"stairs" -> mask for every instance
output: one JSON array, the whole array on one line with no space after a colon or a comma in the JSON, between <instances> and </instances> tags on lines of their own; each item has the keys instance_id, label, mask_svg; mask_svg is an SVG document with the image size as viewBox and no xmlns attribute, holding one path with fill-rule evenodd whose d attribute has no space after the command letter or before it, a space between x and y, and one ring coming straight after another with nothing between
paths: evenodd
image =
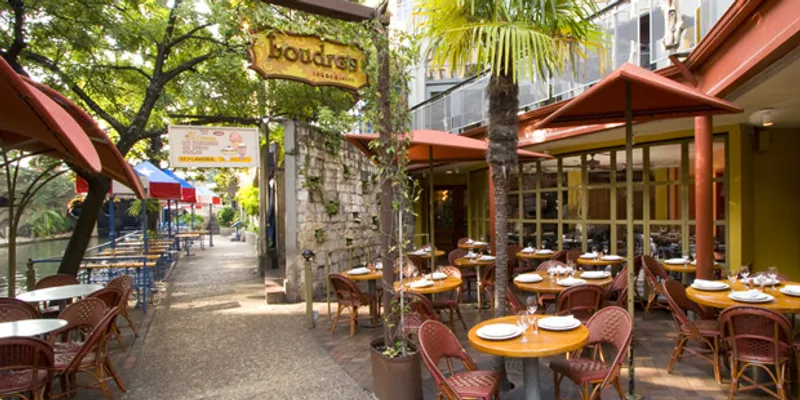
<instances>
[{"instance_id":1,"label":"stairs","mask_svg":"<svg viewBox=\"0 0 800 400\"><path fill-rule=\"evenodd\" d=\"M265 300L267 304L277 304L285 302L285 294L284 281L282 269L272 269L267 271L266 271L264 279L264 288Z\"/></svg>"}]
</instances>

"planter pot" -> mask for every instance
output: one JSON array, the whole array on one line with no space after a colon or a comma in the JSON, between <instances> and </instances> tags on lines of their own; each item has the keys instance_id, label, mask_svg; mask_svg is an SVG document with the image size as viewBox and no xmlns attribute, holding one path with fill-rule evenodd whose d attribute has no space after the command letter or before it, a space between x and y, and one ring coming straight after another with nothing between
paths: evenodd
<instances>
[{"instance_id":1,"label":"planter pot","mask_svg":"<svg viewBox=\"0 0 800 400\"><path fill-rule=\"evenodd\" d=\"M416 351L412 354L398 358L388 358L375 348L383 345L383 338L377 338L370 342L370 355L373 379L373 385L376 396L381 400L422 400L422 386L420 354Z\"/></svg>"}]
</instances>

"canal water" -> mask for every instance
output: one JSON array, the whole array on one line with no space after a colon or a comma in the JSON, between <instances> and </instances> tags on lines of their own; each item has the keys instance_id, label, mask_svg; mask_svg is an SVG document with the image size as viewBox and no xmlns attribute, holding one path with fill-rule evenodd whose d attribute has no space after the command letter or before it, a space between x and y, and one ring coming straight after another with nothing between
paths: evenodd
<instances>
[{"instance_id":1,"label":"canal water","mask_svg":"<svg viewBox=\"0 0 800 400\"><path fill-rule=\"evenodd\" d=\"M67 246L69 240L67 238L57 240L19 244L17 246L16 279L17 283L18 293L24 292L26 279L25 274L27 267L27 263L29 259L60 258L63 254ZM0 297L7 296L7 283L9 271L8 264L8 248L4 247L0 249ZM35 266L37 276L37 280L42 277L56 273L60 264L56 261L51 263L36 263ZM89 247L97 246L97 239L95 238L90 242Z\"/></svg>"}]
</instances>

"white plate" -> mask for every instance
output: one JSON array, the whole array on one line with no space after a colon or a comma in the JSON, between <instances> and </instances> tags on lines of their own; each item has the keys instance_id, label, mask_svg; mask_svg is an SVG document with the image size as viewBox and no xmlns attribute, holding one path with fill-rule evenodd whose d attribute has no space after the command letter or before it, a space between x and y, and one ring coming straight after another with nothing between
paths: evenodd
<instances>
[{"instance_id":1,"label":"white plate","mask_svg":"<svg viewBox=\"0 0 800 400\"><path fill-rule=\"evenodd\" d=\"M538 321L538 327L545 330L556 331L566 331L578 328L582 323L578 320L571 317L572 321L566 324L559 321L558 323L553 323L561 319L558 317L552 317L548 318L543 318ZM549 323L548 320L552 320Z\"/></svg>"},{"instance_id":2,"label":"white plate","mask_svg":"<svg viewBox=\"0 0 800 400\"><path fill-rule=\"evenodd\" d=\"M553 254L553 251L548 249L544 249L542 250L538 250L537 249L536 254L546 255L544 254Z\"/></svg>"},{"instance_id":3,"label":"white plate","mask_svg":"<svg viewBox=\"0 0 800 400\"><path fill-rule=\"evenodd\" d=\"M608 275L603 271L586 271L581 274L581 278L586 279L603 279L608 277Z\"/></svg>"},{"instance_id":4,"label":"white plate","mask_svg":"<svg viewBox=\"0 0 800 400\"><path fill-rule=\"evenodd\" d=\"M561 286L575 286L587 283L584 279L572 278L566 278L557 281L557 284Z\"/></svg>"},{"instance_id":5,"label":"white plate","mask_svg":"<svg viewBox=\"0 0 800 400\"><path fill-rule=\"evenodd\" d=\"M422 288L429 287L434 285L434 282L429 280L418 280L408 284L409 287L414 288Z\"/></svg>"},{"instance_id":6,"label":"white plate","mask_svg":"<svg viewBox=\"0 0 800 400\"><path fill-rule=\"evenodd\" d=\"M490 324L480 328L476 331L476 335L481 338L487 340L507 340L519 336L522 332L520 328L515 325L509 324Z\"/></svg>"},{"instance_id":7,"label":"white plate","mask_svg":"<svg viewBox=\"0 0 800 400\"><path fill-rule=\"evenodd\" d=\"M347 272L348 275L362 275L367 274L371 271L367 268L356 268L348 271Z\"/></svg>"},{"instance_id":8,"label":"white plate","mask_svg":"<svg viewBox=\"0 0 800 400\"><path fill-rule=\"evenodd\" d=\"M688 260L687 260L680 258L673 258L665 261L666 264L675 265L683 265L688 264Z\"/></svg>"},{"instance_id":9,"label":"white plate","mask_svg":"<svg viewBox=\"0 0 800 400\"><path fill-rule=\"evenodd\" d=\"M765 303L773 301L774 297L768 294L763 294L763 296L756 298L752 298L742 297L735 295L740 292L733 292L728 295L730 299L741 302L748 303Z\"/></svg>"},{"instance_id":10,"label":"white plate","mask_svg":"<svg viewBox=\"0 0 800 400\"><path fill-rule=\"evenodd\" d=\"M378 262L380 263L376 263L375 266L376 269L381 270L383 269L382 263Z\"/></svg>"},{"instance_id":11,"label":"white plate","mask_svg":"<svg viewBox=\"0 0 800 400\"><path fill-rule=\"evenodd\" d=\"M514 280L521 283L534 283L541 282L543 279L540 275L536 274L521 274L517 276L516 276Z\"/></svg>"},{"instance_id":12,"label":"white plate","mask_svg":"<svg viewBox=\"0 0 800 400\"><path fill-rule=\"evenodd\" d=\"M447 274L439 272L435 272L432 274L426 274L425 277L427 279L438 280L442 280L447 278Z\"/></svg>"},{"instance_id":13,"label":"white plate","mask_svg":"<svg viewBox=\"0 0 800 400\"><path fill-rule=\"evenodd\" d=\"M472 242L472 245L477 246L483 246L488 245L488 243L480 241L476 241Z\"/></svg>"},{"instance_id":14,"label":"white plate","mask_svg":"<svg viewBox=\"0 0 800 400\"><path fill-rule=\"evenodd\" d=\"M597 255L595 254L589 253L585 253L587 254L583 254L579 257L582 259L593 259L597 257Z\"/></svg>"},{"instance_id":15,"label":"white plate","mask_svg":"<svg viewBox=\"0 0 800 400\"><path fill-rule=\"evenodd\" d=\"M484 255L479 258L480 261L491 261L495 260L495 257L493 256L488 255Z\"/></svg>"},{"instance_id":16,"label":"white plate","mask_svg":"<svg viewBox=\"0 0 800 400\"><path fill-rule=\"evenodd\" d=\"M477 257L477 254L473 253L468 253L464 255L463 258L468 259L473 259Z\"/></svg>"},{"instance_id":17,"label":"white plate","mask_svg":"<svg viewBox=\"0 0 800 400\"><path fill-rule=\"evenodd\" d=\"M601 256L601 260L608 261L619 261L623 259L621 256L615 255L606 255L602 257Z\"/></svg>"},{"instance_id":18,"label":"white plate","mask_svg":"<svg viewBox=\"0 0 800 400\"><path fill-rule=\"evenodd\" d=\"M531 248L525 248L520 251L522 253L534 253L535 251L535 249Z\"/></svg>"},{"instance_id":19,"label":"white plate","mask_svg":"<svg viewBox=\"0 0 800 400\"><path fill-rule=\"evenodd\" d=\"M706 291L721 291L729 289L731 287L727 283L717 282L711 283L699 283L695 282L691 284L691 287L697 290Z\"/></svg>"},{"instance_id":20,"label":"white plate","mask_svg":"<svg viewBox=\"0 0 800 400\"><path fill-rule=\"evenodd\" d=\"M786 295L796 297L800 297L800 291L786 290L787 288L784 287L779 289L780 292Z\"/></svg>"}]
</instances>

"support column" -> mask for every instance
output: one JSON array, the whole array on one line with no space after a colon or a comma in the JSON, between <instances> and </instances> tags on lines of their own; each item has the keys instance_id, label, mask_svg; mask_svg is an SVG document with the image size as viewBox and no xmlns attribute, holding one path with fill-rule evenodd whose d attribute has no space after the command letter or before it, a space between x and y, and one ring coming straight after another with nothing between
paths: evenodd
<instances>
[{"instance_id":1,"label":"support column","mask_svg":"<svg viewBox=\"0 0 800 400\"><path fill-rule=\"evenodd\" d=\"M695 209L696 231L695 235L697 267L697 277L701 279L711 279L713 275L714 255L713 257L714 235L713 192L713 138L712 117L695 117L695 169Z\"/></svg>"},{"instance_id":2,"label":"support column","mask_svg":"<svg viewBox=\"0 0 800 400\"><path fill-rule=\"evenodd\" d=\"M488 180L489 194L488 198L489 202L490 229L489 233L490 239L490 246L491 254L496 255L496 233L495 229L496 209L494 195L495 190L494 183L492 179L492 168L490 164L488 172Z\"/></svg>"}]
</instances>

